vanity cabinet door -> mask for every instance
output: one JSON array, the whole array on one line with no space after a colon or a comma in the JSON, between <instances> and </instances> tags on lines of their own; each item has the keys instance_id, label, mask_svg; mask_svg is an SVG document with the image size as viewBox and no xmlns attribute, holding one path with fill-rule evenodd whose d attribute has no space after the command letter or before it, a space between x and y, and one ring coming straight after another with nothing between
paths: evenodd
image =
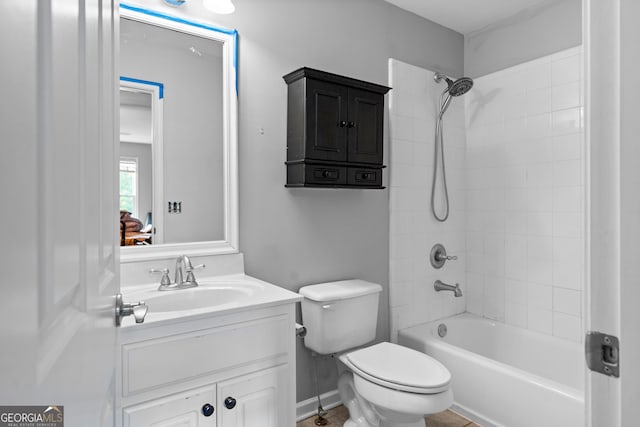
<instances>
[{"instance_id":1,"label":"vanity cabinet door","mask_svg":"<svg viewBox=\"0 0 640 427\"><path fill-rule=\"evenodd\" d=\"M286 393L287 364L272 368L219 383L217 407L219 411L219 427L281 427L294 424L294 420L288 420L286 402L281 396Z\"/></svg>"},{"instance_id":2,"label":"vanity cabinet door","mask_svg":"<svg viewBox=\"0 0 640 427\"><path fill-rule=\"evenodd\" d=\"M123 409L123 427L129 427L215 427L218 408L216 404L216 391L215 384L207 387L172 395Z\"/></svg>"}]
</instances>

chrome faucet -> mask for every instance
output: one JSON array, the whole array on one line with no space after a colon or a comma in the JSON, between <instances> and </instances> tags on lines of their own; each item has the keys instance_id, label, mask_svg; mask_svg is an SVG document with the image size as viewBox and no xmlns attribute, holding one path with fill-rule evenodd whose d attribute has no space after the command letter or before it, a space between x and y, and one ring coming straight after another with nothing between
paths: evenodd
<instances>
[{"instance_id":1,"label":"chrome faucet","mask_svg":"<svg viewBox=\"0 0 640 427\"><path fill-rule=\"evenodd\" d=\"M184 289L198 286L195 276L193 271L198 268L204 268L205 266L203 263L194 267L191 262L190 258L186 255L180 255L176 261L174 286L179 289ZM184 275L183 273L186 273L186 279L183 279Z\"/></svg>"},{"instance_id":2,"label":"chrome faucet","mask_svg":"<svg viewBox=\"0 0 640 427\"><path fill-rule=\"evenodd\" d=\"M434 289L439 292L440 291L451 291L453 292L455 297L461 297L462 295L462 291L458 283L454 285L450 285L443 282L437 279L434 283Z\"/></svg>"},{"instance_id":3,"label":"chrome faucet","mask_svg":"<svg viewBox=\"0 0 640 427\"><path fill-rule=\"evenodd\" d=\"M194 270L200 268L204 268L205 264L193 266L189 257L185 255L181 255L176 259L175 276L174 283L171 283L169 276L169 269L165 268L161 269L153 268L148 271L151 273L161 273L162 275L160 286L158 288L159 291L173 290L190 288L199 286L194 274Z\"/></svg>"}]
</instances>

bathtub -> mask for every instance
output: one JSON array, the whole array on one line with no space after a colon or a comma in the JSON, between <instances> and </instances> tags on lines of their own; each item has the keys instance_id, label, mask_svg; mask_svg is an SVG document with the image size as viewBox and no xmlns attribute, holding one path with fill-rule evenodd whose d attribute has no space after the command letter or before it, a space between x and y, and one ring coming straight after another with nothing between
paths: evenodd
<instances>
[{"instance_id":1,"label":"bathtub","mask_svg":"<svg viewBox=\"0 0 640 427\"><path fill-rule=\"evenodd\" d=\"M430 355L444 364L452 374L452 384L454 395L454 408L486 427L581 427L585 426L584 389L584 353L580 344L485 319L468 313L434 322L419 325L399 331L398 343ZM438 336L438 326L442 323L447 326L447 334L443 339Z\"/></svg>"}]
</instances>

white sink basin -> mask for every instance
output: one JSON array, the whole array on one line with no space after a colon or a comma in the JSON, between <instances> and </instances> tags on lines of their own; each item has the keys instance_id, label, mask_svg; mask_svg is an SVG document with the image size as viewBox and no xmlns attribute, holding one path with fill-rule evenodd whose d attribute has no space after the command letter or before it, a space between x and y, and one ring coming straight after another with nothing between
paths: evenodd
<instances>
[{"instance_id":1,"label":"white sink basin","mask_svg":"<svg viewBox=\"0 0 640 427\"><path fill-rule=\"evenodd\" d=\"M152 296L148 296L145 301L149 309L149 313L153 313L194 310L205 308L211 308L223 305L231 305L241 302L252 295L256 291L255 287L244 284L234 285L217 285L201 285L195 288L183 289L158 292Z\"/></svg>"}]
</instances>

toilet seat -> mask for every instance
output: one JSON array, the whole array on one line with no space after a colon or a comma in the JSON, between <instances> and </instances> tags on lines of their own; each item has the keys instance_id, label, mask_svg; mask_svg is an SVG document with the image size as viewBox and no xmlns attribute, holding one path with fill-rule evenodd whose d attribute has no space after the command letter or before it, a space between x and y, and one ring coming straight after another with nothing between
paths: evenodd
<instances>
[{"instance_id":1,"label":"toilet seat","mask_svg":"<svg viewBox=\"0 0 640 427\"><path fill-rule=\"evenodd\" d=\"M383 342L369 347L346 353L340 356L340 360L356 374L378 385L401 391L422 394L434 394L443 392L449 389L452 374L440 362L425 354L412 349L388 342Z\"/></svg>"}]
</instances>

